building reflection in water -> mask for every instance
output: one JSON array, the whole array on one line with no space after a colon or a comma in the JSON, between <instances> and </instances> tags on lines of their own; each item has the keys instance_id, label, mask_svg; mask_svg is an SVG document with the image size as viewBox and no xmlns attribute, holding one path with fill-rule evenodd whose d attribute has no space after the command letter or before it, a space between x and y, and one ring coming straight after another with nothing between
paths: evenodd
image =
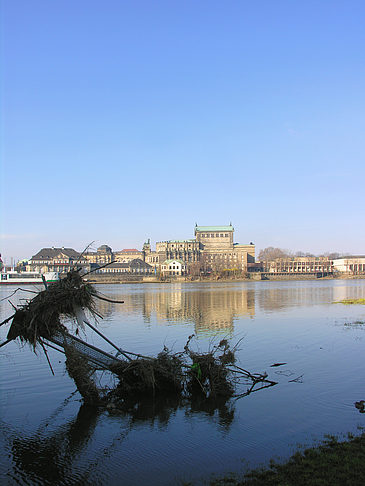
<instances>
[{"instance_id":1,"label":"building reflection in water","mask_svg":"<svg viewBox=\"0 0 365 486\"><path fill-rule=\"evenodd\" d=\"M256 302L259 309L266 311L274 311L287 308L302 306L328 304L344 299L351 298L362 298L364 290L362 286L357 287L344 284L340 281L335 281L331 281L291 282L272 282L256 289Z\"/></svg>"},{"instance_id":2,"label":"building reflection in water","mask_svg":"<svg viewBox=\"0 0 365 486\"><path fill-rule=\"evenodd\" d=\"M253 317L255 313L255 289L229 289L219 288L215 289L202 287L189 289L189 287L178 284L168 287L156 288L151 291L147 288L142 292L131 293L129 288L124 295L122 286L110 293L104 292L112 298L125 301L121 306L102 301L98 302L98 310L103 316L116 318L117 315L135 314L142 315L146 323L154 319L168 323L194 322L195 334L220 334L232 334L234 330L234 320L239 317Z\"/></svg>"},{"instance_id":3,"label":"building reflection in water","mask_svg":"<svg viewBox=\"0 0 365 486\"><path fill-rule=\"evenodd\" d=\"M176 323L189 322L194 324L195 334L232 334L234 330L234 321L242 317L254 317L257 311L269 312L287 309L292 307L327 304L347 298L363 298L363 286L349 285L340 281L315 281L273 282L258 282L254 285L245 287L237 285L227 286L218 284L193 286L181 284L136 287L126 286L107 286L102 291L111 298L125 301L121 306L102 301L98 301L98 310L104 316L113 320L124 319L130 315L134 315L143 318L146 323L154 321L172 324Z\"/></svg>"}]
</instances>

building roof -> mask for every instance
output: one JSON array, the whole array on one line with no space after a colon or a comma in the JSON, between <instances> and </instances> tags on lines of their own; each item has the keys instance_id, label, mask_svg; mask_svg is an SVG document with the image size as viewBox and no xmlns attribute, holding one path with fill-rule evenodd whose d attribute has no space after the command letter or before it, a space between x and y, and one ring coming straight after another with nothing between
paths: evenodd
<instances>
[{"instance_id":1,"label":"building roof","mask_svg":"<svg viewBox=\"0 0 365 486\"><path fill-rule=\"evenodd\" d=\"M132 252L134 253L138 252L136 253L141 253L141 251L136 249L124 249L122 250L117 253L121 253L123 252L128 253L132 253Z\"/></svg>"},{"instance_id":2,"label":"building roof","mask_svg":"<svg viewBox=\"0 0 365 486\"><path fill-rule=\"evenodd\" d=\"M187 243L196 242L196 240L194 239L188 239L184 240L169 240L166 242L171 243Z\"/></svg>"},{"instance_id":3,"label":"building roof","mask_svg":"<svg viewBox=\"0 0 365 486\"><path fill-rule=\"evenodd\" d=\"M234 231L234 229L232 225L228 225L230 226L196 226L195 228L195 232L218 231Z\"/></svg>"},{"instance_id":4,"label":"building roof","mask_svg":"<svg viewBox=\"0 0 365 486\"><path fill-rule=\"evenodd\" d=\"M103 267L106 268L128 268L130 266L129 263L123 263L115 262Z\"/></svg>"},{"instance_id":5,"label":"building roof","mask_svg":"<svg viewBox=\"0 0 365 486\"><path fill-rule=\"evenodd\" d=\"M142 260L137 258L137 259L132 260L129 264L131 267L138 267L151 268L152 270L152 266L148 264Z\"/></svg>"},{"instance_id":6,"label":"building roof","mask_svg":"<svg viewBox=\"0 0 365 486\"><path fill-rule=\"evenodd\" d=\"M168 259L163 262L164 265L169 264L175 262L182 263L180 264L185 265L185 262L179 259Z\"/></svg>"},{"instance_id":7,"label":"building roof","mask_svg":"<svg viewBox=\"0 0 365 486\"><path fill-rule=\"evenodd\" d=\"M33 260L48 260L56 258L58 255L63 254L72 259L77 259L79 258L81 254L73 249L71 248L57 248L54 247L50 248L43 248L35 255L30 259Z\"/></svg>"},{"instance_id":8,"label":"building roof","mask_svg":"<svg viewBox=\"0 0 365 486\"><path fill-rule=\"evenodd\" d=\"M346 256L342 256L338 258L333 259L333 261L340 260L357 259L364 259L365 257L365 255L348 255Z\"/></svg>"},{"instance_id":9,"label":"building roof","mask_svg":"<svg viewBox=\"0 0 365 486\"><path fill-rule=\"evenodd\" d=\"M97 248L97 251L100 252L106 252L111 253L112 251L112 250L109 246L104 244Z\"/></svg>"},{"instance_id":10,"label":"building roof","mask_svg":"<svg viewBox=\"0 0 365 486\"><path fill-rule=\"evenodd\" d=\"M105 267L106 268L141 268L145 268L152 269L152 266L144 262L143 260L139 259L135 259L125 263L115 262L110 264Z\"/></svg>"}]
</instances>

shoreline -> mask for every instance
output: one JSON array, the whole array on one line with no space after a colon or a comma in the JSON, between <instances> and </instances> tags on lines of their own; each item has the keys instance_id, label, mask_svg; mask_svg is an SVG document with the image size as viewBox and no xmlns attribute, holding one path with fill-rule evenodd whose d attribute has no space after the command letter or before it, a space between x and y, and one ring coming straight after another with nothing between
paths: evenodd
<instances>
[{"instance_id":1,"label":"shoreline","mask_svg":"<svg viewBox=\"0 0 365 486\"><path fill-rule=\"evenodd\" d=\"M154 277L132 276L129 278L122 278L118 276L100 275L89 277L84 280L92 284L170 284L183 283L187 284L196 283L220 283L233 282L237 283L242 282L275 282L280 281L295 282L300 281L347 280L358 280L365 279L365 275L327 276L323 277L319 277L316 275L271 275L267 278L266 273L263 279L261 275L254 274L255 278L250 277L250 278L200 278L192 279L184 277L178 277L167 279L159 279Z\"/></svg>"},{"instance_id":2,"label":"shoreline","mask_svg":"<svg viewBox=\"0 0 365 486\"><path fill-rule=\"evenodd\" d=\"M234 473L213 479L208 483L212 486L242 486L246 485L259 486L279 485L314 486L323 485L340 486L344 485L359 486L365 483L365 433L358 435L348 434L347 439L340 439L335 436L330 436L326 439L321 441L319 445L307 448L302 451L298 450L283 463L271 460L268 466L256 468L242 474Z\"/></svg>"}]
</instances>

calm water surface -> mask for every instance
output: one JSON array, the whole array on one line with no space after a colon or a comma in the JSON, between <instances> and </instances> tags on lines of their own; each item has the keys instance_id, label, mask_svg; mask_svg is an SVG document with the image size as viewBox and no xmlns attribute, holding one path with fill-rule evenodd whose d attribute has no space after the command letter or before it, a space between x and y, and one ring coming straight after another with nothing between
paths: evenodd
<instances>
[{"instance_id":1,"label":"calm water surface","mask_svg":"<svg viewBox=\"0 0 365 486\"><path fill-rule=\"evenodd\" d=\"M360 305L347 306L332 303L343 298L365 298L365 280L329 281L118 285L98 286L98 290L109 297L126 301L123 305L100 303L99 310L104 316L98 327L115 343L129 351L154 355L165 345L177 351L181 350L190 334L196 333L195 345L204 351L226 336L234 343L243 338L238 355L241 366L254 372L267 371L270 379L280 382L276 386L218 406L214 411L195 404L188 406L178 403L150 403L129 415L98 413L83 406L73 383L65 371L63 354L49 352L56 375L51 374L43 354L35 355L28 346L11 343L0 350L1 375L0 470L2 484L41 485L55 484L104 485L178 485L185 481L202 484L212 476L264 464L272 457L287 458L299 444L311 445L325 434L355 432L365 424L365 414L359 414L353 402L365 398L364 372L365 330L365 307ZM8 317L13 311L5 299L1 302L0 319ZM111 352L110 347L95 336L88 335L87 340ZM31 294L17 293L10 300L16 305ZM15 288L1 286L0 299L8 296ZM8 332L4 325L0 330L2 342ZM278 362L287 362L285 366L274 368L269 366Z\"/></svg>"}]
</instances>

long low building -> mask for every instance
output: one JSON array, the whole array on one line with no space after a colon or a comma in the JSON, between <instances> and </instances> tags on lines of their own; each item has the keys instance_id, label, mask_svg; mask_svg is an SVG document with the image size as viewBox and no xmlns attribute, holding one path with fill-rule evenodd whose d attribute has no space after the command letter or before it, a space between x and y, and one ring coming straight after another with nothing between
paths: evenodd
<instances>
[{"instance_id":1,"label":"long low building","mask_svg":"<svg viewBox=\"0 0 365 486\"><path fill-rule=\"evenodd\" d=\"M327 257L305 257L279 258L274 260L262 262L256 264L258 270L265 273L284 274L325 274L329 275L338 273L352 275L361 275L365 274L365 256L350 256L336 259L330 259Z\"/></svg>"},{"instance_id":2,"label":"long low building","mask_svg":"<svg viewBox=\"0 0 365 486\"><path fill-rule=\"evenodd\" d=\"M329 274L333 273L333 262L329 259L325 257L297 257L293 258L281 258L266 262L262 262L263 272L279 274L277 273L300 274L309 274L311 273L316 274L320 273Z\"/></svg>"},{"instance_id":3,"label":"long low building","mask_svg":"<svg viewBox=\"0 0 365 486\"><path fill-rule=\"evenodd\" d=\"M146 275L154 273L154 268L140 259L135 259L130 261L122 263L118 262L115 262L108 265L99 269L95 270L95 273L106 274L124 273L135 274L142 274Z\"/></svg>"},{"instance_id":4,"label":"long low building","mask_svg":"<svg viewBox=\"0 0 365 486\"><path fill-rule=\"evenodd\" d=\"M344 258L334 259L333 262L333 266L336 271L349 274L358 275L365 274L365 256L349 256Z\"/></svg>"}]
</instances>

